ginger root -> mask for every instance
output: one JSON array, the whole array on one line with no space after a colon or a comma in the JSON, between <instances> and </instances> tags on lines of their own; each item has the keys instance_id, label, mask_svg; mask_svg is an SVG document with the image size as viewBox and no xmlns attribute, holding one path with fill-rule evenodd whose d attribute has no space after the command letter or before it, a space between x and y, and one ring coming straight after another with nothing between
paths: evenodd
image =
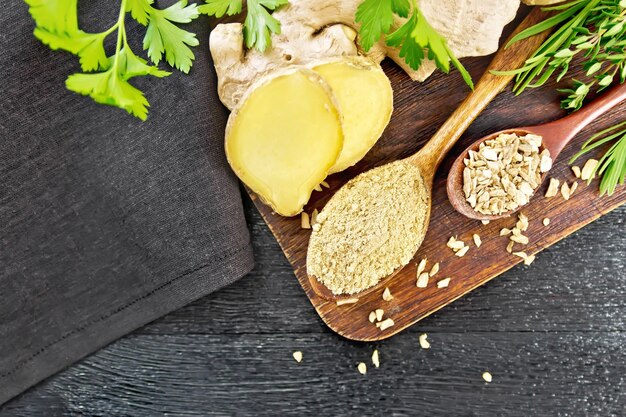
<instances>
[{"instance_id":1,"label":"ginger root","mask_svg":"<svg viewBox=\"0 0 626 417\"><path fill-rule=\"evenodd\" d=\"M393 108L393 91L390 83L380 66L363 57L353 57L349 59L343 59L315 66L313 70L320 74L329 85L337 99L341 113L343 117L342 123L344 136L343 148L337 160L331 169L330 173L339 172L353 165L363 158L381 136L390 119Z\"/></svg>"},{"instance_id":2,"label":"ginger root","mask_svg":"<svg viewBox=\"0 0 626 417\"><path fill-rule=\"evenodd\" d=\"M343 145L343 134L340 114L333 93L321 76L307 68L292 68L271 75L258 81L243 99L241 105L231 113L227 124L225 142L227 159L237 176L280 215L291 216L298 214L309 199L312 191L327 175L340 153Z\"/></svg>"},{"instance_id":3,"label":"ginger root","mask_svg":"<svg viewBox=\"0 0 626 417\"><path fill-rule=\"evenodd\" d=\"M272 15L281 23L281 33L272 37L272 47L263 53L255 49L244 50L243 27L240 23L220 24L211 32L210 47L218 78L218 93L222 102L232 111L227 126L225 144L229 163L240 179L279 214L289 216L297 215L307 203L313 189L330 173L338 172L358 162L378 140L389 121L393 107L393 90L379 63L387 56L397 63L415 80L423 80L435 70L435 64L426 59L417 71L409 68L397 49L387 46L383 38L366 53L359 49L357 38L358 28L354 21L355 11L362 0L291 0ZM420 9L431 25L448 40L448 44L457 57L485 55L496 51L503 26L514 18L520 0L418 0ZM392 25L396 29L404 22L398 17Z\"/></svg>"},{"instance_id":4,"label":"ginger root","mask_svg":"<svg viewBox=\"0 0 626 417\"><path fill-rule=\"evenodd\" d=\"M422 81L435 70L435 64L426 59L417 71L410 69L399 55L397 49L387 46L382 39L366 54L359 50L357 44L357 27L354 21L355 11L362 0L292 0L272 15L281 23L281 34L272 37L272 48L263 53L256 50L244 50L243 27L240 23L219 24L212 32L210 38L210 48L218 77L218 91L221 101L231 110L235 108L245 93L256 80L277 69L294 65L306 65L329 58L365 55L377 63L388 57L392 59L406 71L412 79ZM448 44L457 57L486 55L496 51L502 30L515 16L521 0L417 0L420 9L431 25L448 40ZM404 21L397 18L392 26L399 27Z\"/></svg>"}]
</instances>

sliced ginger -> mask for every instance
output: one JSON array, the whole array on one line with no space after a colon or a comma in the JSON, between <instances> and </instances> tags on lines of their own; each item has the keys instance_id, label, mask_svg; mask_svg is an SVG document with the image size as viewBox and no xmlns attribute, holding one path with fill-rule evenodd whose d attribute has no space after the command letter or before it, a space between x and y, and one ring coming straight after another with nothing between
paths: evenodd
<instances>
[{"instance_id":1,"label":"sliced ginger","mask_svg":"<svg viewBox=\"0 0 626 417\"><path fill-rule=\"evenodd\" d=\"M230 116L226 134L226 151L229 162L240 179L279 214L289 217L298 214L307 202L311 193L328 174L346 169L360 160L378 140L389 121L393 107L393 92L389 81L379 65L365 57L351 58L321 62L310 70L300 66L280 71L251 87L239 106Z\"/></svg>"},{"instance_id":2,"label":"sliced ginger","mask_svg":"<svg viewBox=\"0 0 626 417\"><path fill-rule=\"evenodd\" d=\"M238 108L231 113L226 130L225 147L229 163L239 178L279 214L289 217L298 214L309 199L312 191L325 178L337 159L343 146L343 135L340 115L332 92L321 76L310 70L300 68L283 71L253 86Z\"/></svg>"},{"instance_id":3,"label":"sliced ginger","mask_svg":"<svg viewBox=\"0 0 626 417\"><path fill-rule=\"evenodd\" d=\"M338 102L343 119L344 145L337 162L331 168L330 173L339 172L355 164L363 158L381 136L390 119L393 108L393 91L389 80L380 67L368 59L361 57L353 57L320 65L312 68L321 75L331 88Z\"/></svg>"}]
</instances>

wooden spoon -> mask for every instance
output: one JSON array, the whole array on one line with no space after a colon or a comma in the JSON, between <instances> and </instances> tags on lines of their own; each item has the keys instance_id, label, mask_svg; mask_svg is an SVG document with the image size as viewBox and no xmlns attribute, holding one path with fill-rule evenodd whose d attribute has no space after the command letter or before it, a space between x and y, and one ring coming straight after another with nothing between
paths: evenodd
<instances>
[{"instance_id":1,"label":"wooden spoon","mask_svg":"<svg viewBox=\"0 0 626 417\"><path fill-rule=\"evenodd\" d=\"M553 161L555 161L562 150L583 128L610 109L626 99L626 84L622 84L613 88L607 93L581 109L561 119L540 125L508 129L493 133L478 140L471 145L455 160L448 175L447 188L449 199L455 209L462 214L470 218L482 220L493 220L509 216L524 207L525 205L499 215L487 215L474 210L466 200L463 191L463 171L465 167L463 159L467 157L470 150L477 151L482 142L496 137L501 134L509 134L514 133L520 135L533 134L543 137L542 149L547 148ZM542 175L541 182L545 179L547 172ZM534 191L540 188L538 184Z\"/></svg>"},{"instance_id":2,"label":"wooden spoon","mask_svg":"<svg viewBox=\"0 0 626 417\"><path fill-rule=\"evenodd\" d=\"M521 66L532 52L546 39L550 32L545 31L537 35L515 43L508 48L501 48L496 54L494 58L472 92L466 98L423 148L418 152L404 160L419 169L425 185L428 197L428 204L426 216L426 224L422 230L425 235L429 220L433 180L437 169L447 153L473 121L492 100L496 96L505 88L513 76L498 76L491 74L490 70L498 70L503 71L516 69ZM358 298L379 288L382 282L402 269L406 265L397 265L395 272L379 281L378 284L354 295L335 295L319 281L316 277L309 275L310 284L314 292L322 298L333 301L352 298ZM548 15L536 7L524 20L509 38L543 20Z\"/></svg>"}]
</instances>

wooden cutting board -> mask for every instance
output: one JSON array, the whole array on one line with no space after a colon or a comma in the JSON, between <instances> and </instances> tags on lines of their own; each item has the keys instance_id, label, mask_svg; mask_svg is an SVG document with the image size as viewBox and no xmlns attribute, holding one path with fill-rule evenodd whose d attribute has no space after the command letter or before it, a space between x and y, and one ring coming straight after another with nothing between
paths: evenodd
<instances>
[{"instance_id":1,"label":"wooden cutting board","mask_svg":"<svg viewBox=\"0 0 626 417\"><path fill-rule=\"evenodd\" d=\"M306 272L306 253L310 231L300 228L300 217L285 218L275 214L252 193L252 198L294 269L297 278L321 318L332 330L349 339L371 341L387 338L418 321L521 262L520 258L507 253L508 238L498 236L503 227L512 228L518 218L501 219L486 225L458 214L449 203L445 189L446 176L453 159L475 139L505 128L543 123L563 116L555 84L548 84L540 89L528 90L516 97L508 89L497 97L468 130L440 167L434 182L432 215L426 239L412 261L396 275L386 280L374 291L359 298L358 302L339 306L334 302L322 299L311 289ZM381 139L362 161L350 169L326 178L331 188L314 193L305 211L321 210L333 193L352 177L376 166L408 156L418 150L448 117L469 91L456 71L449 75L437 73L423 83L414 82L392 62L384 62L383 66L394 88L394 112L390 123ZM599 197L597 179L589 186L579 180L579 188L568 202L559 196L551 199L543 198L547 184L523 211L530 219L530 228L525 234L531 239L528 246L516 245L516 250L537 253L626 202L626 187L619 187L615 195ZM621 105L601 118L580 134L562 153L550 175L569 184L576 180L567 162L592 133L617 121L626 120L626 105ZM435 262L440 262L440 272L431 278L427 288L416 288L416 263L427 257L429 269ZM379 308L384 310L384 317L392 318L396 325L382 331L368 320L369 312ZM463 60L476 81L490 62L491 56ZM463 258L457 257L445 244L453 235L472 247ZM505 29L505 39L527 12L527 8ZM382 301L382 292L388 286L394 298L390 301ZM451 278L448 288L437 288L436 282L447 277ZM482 245L478 250L471 240L474 233L480 234ZM579 167L589 157L599 158L600 151L576 163ZM571 259L573 275L577 267L576 259ZM547 228L542 223L544 217L552 220ZM533 279L532 266L527 266L529 279Z\"/></svg>"}]
</instances>

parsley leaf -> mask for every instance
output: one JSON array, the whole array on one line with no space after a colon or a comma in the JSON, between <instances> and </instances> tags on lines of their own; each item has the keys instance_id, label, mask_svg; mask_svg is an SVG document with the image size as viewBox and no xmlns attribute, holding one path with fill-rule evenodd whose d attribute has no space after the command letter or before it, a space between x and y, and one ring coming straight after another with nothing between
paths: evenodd
<instances>
[{"instance_id":1,"label":"parsley leaf","mask_svg":"<svg viewBox=\"0 0 626 417\"><path fill-rule=\"evenodd\" d=\"M142 120L147 118L149 104L143 93L128 81L134 77L145 76L165 77L171 73L159 69L134 53L129 46L125 26L125 19L127 12L140 24L147 27L144 39L144 48L148 50L148 56L154 64L158 64L163 58L172 66L188 73L195 57L190 47L198 44L195 34L179 28L176 23L189 23L200 14L196 5L187 5L187 0L179 0L167 9L161 10L153 7L154 0L121 0L118 19L109 29L98 33L88 33L81 30L78 25L77 10L77 0L25 0L29 7L29 11L36 24L34 35L53 50L62 49L78 56L83 73L71 74L66 81L66 88L80 94L89 96L96 102L119 107ZM114 53L108 56L104 46L105 38L115 33L117 39Z\"/></svg>"},{"instance_id":2,"label":"parsley leaf","mask_svg":"<svg viewBox=\"0 0 626 417\"><path fill-rule=\"evenodd\" d=\"M416 21L417 22L411 34L411 36L419 46L425 49L428 48L428 58L435 61L437 67L448 74L450 67L450 57L448 53L447 43L445 39L435 31L418 9L416 9L413 14L417 16Z\"/></svg>"},{"instance_id":3,"label":"parsley leaf","mask_svg":"<svg viewBox=\"0 0 626 417\"><path fill-rule=\"evenodd\" d=\"M96 73L79 73L70 75L66 81L66 87L70 90L85 95L91 96L96 102L119 107L142 120L146 120L147 116L147 108L149 104L141 91L134 87L123 78L112 68L104 72Z\"/></svg>"},{"instance_id":4,"label":"parsley leaf","mask_svg":"<svg viewBox=\"0 0 626 417\"><path fill-rule=\"evenodd\" d=\"M286 4L288 0L248 0L248 12L244 24L244 39L248 48L256 47L259 51L264 52L271 44L271 33L281 34L280 23L273 17L269 13L267 9L273 10L282 5Z\"/></svg>"},{"instance_id":5,"label":"parsley leaf","mask_svg":"<svg viewBox=\"0 0 626 417\"><path fill-rule=\"evenodd\" d=\"M132 18L145 27L148 24L149 14L151 7L150 7L154 0L127 0L127 3L125 11L131 13Z\"/></svg>"},{"instance_id":6,"label":"parsley leaf","mask_svg":"<svg viewBox=\"0 0 626 417\"><path fill-rule=\"evenodd\" d=\"M411 3L407 0L392 0L392 10L398 15L403 18L407 18L411 9Z\"/></svg>"},{"instance_id":7,"label":"parsley leaf","mask_svg":"<svg viewBox=\"0 0 626 417\"><path fill-rule=\"evenodd\" d=\"M32 17L35 21L38 27L54 32L62 32L73 33L78 30L77 7L78 0L59 0L55 1L45 0L26 0L29 7L29 11Z\"/></svg>"},{"instance_id":8,"label":"parsley leaf","mask_svg":"<svg viewBox=\"0 0 626 417\"><path fill-rule=\"evenodd\" d=\"M386 37L386 42L389 46L398 47L400 48L399 56L405 59L406 62L412 69L417 70L421 64L425 56L423 48L417 43L411 35L415 28L417 23L417 15L413 14L408 21L395 31Z\"/></svg>"},{"instance_id":9,"label":"parsley leaf","mask_svg":"<svg viewBox=\"0 0 626 417\"><path fill-rule=\"evenodd\" d=\"M257 48L261 53L271 46L271 34L281 34L281 29L280 22L269 13L288 3L288 0L247 0L247 15L244 24L244 37L247 48ZM211 16L221 17L226 14L230 16L241 12L242 8L242 0L205 0L206 4L197 8L201 13L205 13Z\"/></svg>"},{"instance_id":10,"label":"parsley leaf","mask_svg":"<svg viewBox=\"0 0 626 417\"><path fill-rule=\"evenodd\" d=\"M60 49L65 50L79 56L81 67L84 71L91 71L108 68L108 59L106 55L103 42L106 37L106 32L100 33L88 33L78 30L71 34L63 32L52 32L38 26L34 31L34 35L42 42L54 50Z\"/></svg>"},{"instance_id":11,"label":"parsley leaf","mask_svg":"<svg viewBox=\"0 0 626 417\"><path fill-rule=\"evenodd\" d=\"M466 83L473 89L473 83L470 75L456 57L447 44L446 39L439 34L428 22L419 9L415 0L364 0L357 9L355 21L361 24L359 31L361 47L367 52L384 34L387 45L401 49L399 54L413 70L417 70L422 63L425 56L425 49L429 59L433 60L438 68L447 73L450 69L450 63L458 69ZM393 25L395 15L402 17L409 17L405 23L393 32L389 33Z\"/></svg>"},{"instance_id":12,"label":"parsley leaf","mask_svg":"<svg viewBox=\"0 0 626 417\"><path fill-rule=\"evenodd\" d=\"M188 73L192 65L194 55L189 46L197 46L199 43L194 33L186 31L178 27L172 22L181 23L186 23L190 22L197 17L199 13L195 4L187 6L187 0L181 0L168 8L161 10L150 7L147 12L149 16L149 21L146 34L144 38L143 45L153 63L158 64L161 60L164 52L167 61L169 65L177 68L183 72Z\"/></svg>"},{"instance_id":13,"label":"parsley leaf","mask_svg":"<svg viewBox=\"0 0 626 417\"><path fill-rule=\"evenodd\" d=\"M355 21L361 24L360 31L360 43L362 47L366 52L370 50L373 45L377 42L384 33L388 33L393 23L393 16L392 1L386 0L365 0L358 6L355 17Z\"/></svg>"},{"instance_id":14,"label":"parsley leaf","mask_svg":"<svg viewBox=\"0 0 626 417\"><path fill-rule=\"evenodd\" d=\"M206 4L198 7L200 13L206 14L220 18L226 14L230 16L240 13L242 10L242 0L206 0Z\"/></svg>"},{"instance_id":15,"label":"parsley leaf","mask_svg":"<svg viewBox=\"0 0 626 417\"><path fill-rule=\"evenodd\" d=\"M370 50L373 45L380 40L381 36L389 32L394 20L394 13L401 17L407 18L410 11L411 5L408 0L365 0L358 6L355 17L355 21L361 24L360 33L361 39L360 41L361 45L366 52Z\"/></svg>"},{"instance_id":16,"label":"parsley leaf","mask_svg":"<svg viewBox=\"0 0 626 417\"><path fill-rule=\"evenodd\" d=\"M125 47L120 51L119 58L119 72L121 77L126 80L137 76L150 75L161 78L170 75L170 72L164 71L155 66L148 65L147 61L135 55L130 48Z\"/></svg>"}]
</instances>

